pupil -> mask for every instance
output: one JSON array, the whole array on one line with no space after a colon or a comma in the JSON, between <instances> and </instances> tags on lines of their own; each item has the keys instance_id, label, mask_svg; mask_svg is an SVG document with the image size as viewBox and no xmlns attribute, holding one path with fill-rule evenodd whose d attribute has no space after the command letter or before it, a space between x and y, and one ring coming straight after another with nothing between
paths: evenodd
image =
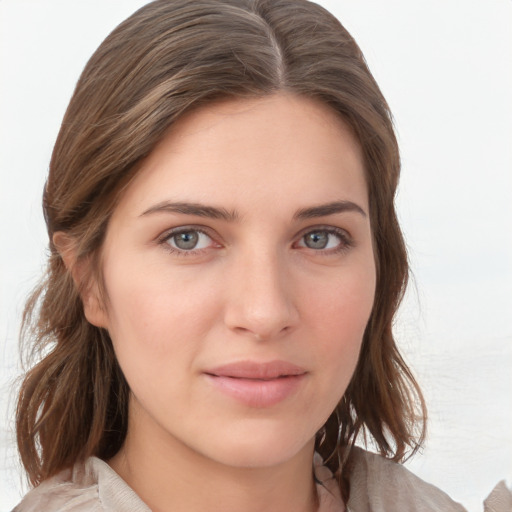
<instances>
[{"instance_id":1,"label":"pupil","mask_svg":"<svg viewBox=\"0 0 512 512\"><path fill-rule=\"evenodd\" d=\"M305 242L307 247L315 249L322 249L326 247L328 243L328 234L324 232L315 232L307 235Z\"/></svg>"},{"instance_id":2,"label":"pupil","mask_svg":"<svg viewBox=\"0 0 512 512\"><path fill-rule=\"evenodd\" d=\"M174 240L177 247L181 249L187 250L193 249L197 245L198 241L198 232L187 232L181 233L175 236Z\"/></svg>"}]
</instances>

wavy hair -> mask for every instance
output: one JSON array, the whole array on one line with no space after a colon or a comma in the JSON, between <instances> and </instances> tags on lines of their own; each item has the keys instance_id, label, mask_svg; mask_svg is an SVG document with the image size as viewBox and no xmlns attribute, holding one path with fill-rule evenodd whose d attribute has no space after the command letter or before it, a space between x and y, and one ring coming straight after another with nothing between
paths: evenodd
<instances>
[{"instance_id":1,"label":"wavy hair","mask_svg":"<svg viewBox=\"0 0 512 512\"><path fill-rule=\"evenodd\" d=\"M109 220L121 195L138 171L138 165L152 150L169 127L185 113L221 98L254 98L282 91L318 100L337 112L351 127L363 150L377 273L374 307L365 333L357 367L348 388L318 438L316 448L339 479L344 498L349 493L350 449L358 438L371 439L382 455L400 461L418 449L424 439L426 414L422 393L398 350L392 332L392 322L403 295L408 277L407 255L394 208L394 198L400 171L399 153L390 110L366 64L361 50L340 22L319 5L303 0L158 0L141 8L113 31L91 57L77 83L54 147L43 203L50 248L47 275L28 300L24 313L22 335L35 362L25 375L17 402L17 439L22 461L33 486L92 454L107 460L119 450L126 436L129 389L118 364L107 331L89 324L84 315L81 295L51 238L60 230L76 242L77 261L88 261L95 277L101 277L100 251Z\"/></svg>"}]
</instances>

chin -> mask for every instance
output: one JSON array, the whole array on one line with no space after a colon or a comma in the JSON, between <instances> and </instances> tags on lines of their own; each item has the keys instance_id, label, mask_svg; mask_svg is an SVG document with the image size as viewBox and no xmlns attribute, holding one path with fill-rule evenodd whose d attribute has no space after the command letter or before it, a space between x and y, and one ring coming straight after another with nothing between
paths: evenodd
<instances>
[{"instance_id":1,"label":"chin","mask_svg":"<svg viewBox=\"0 0 512 512\"><path fill-rule=\"evenodd\" d=\"M210 444L203 453L213 460L228 466L240 468L262 468L280 465L302 454L308 453L313 454L315 435L309 436L299 436L289 428L283 432L277 432L273 429L261 427L251 432L230 432L229 437Z\"/></svg>"}]
</instances>

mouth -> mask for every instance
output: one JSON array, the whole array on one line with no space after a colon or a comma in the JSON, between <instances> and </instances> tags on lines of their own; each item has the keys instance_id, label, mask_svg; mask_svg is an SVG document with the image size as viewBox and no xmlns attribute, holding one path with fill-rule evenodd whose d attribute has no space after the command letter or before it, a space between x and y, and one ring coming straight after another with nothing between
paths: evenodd
<instances>
[{"instance_id":1,"label":"mouth","mask_svg":"<svg viewBox=\"0 0 512 512\"><path fill-rule=\"evenodd\" d=\"M216 390L250 407L264 408L273 406L285 400L297 392L308 372L302 367L283 361L275 361L263 363L251 361L242 361L216 367L203 373Z\"/></svg>"},{"instance_id":2,"label":"mouth","mask_svg":"<svg viewBox=\"0 0 512 512\"><path fill-rule=\"evenodd\" d=\"M307 373L305 369L291 363L284 361L274 361L262 363L251 361L242 361L229 364L223 365L204 372L212 376L266 381L286 377L298 376Z\"/></svg>"}]
</instances>

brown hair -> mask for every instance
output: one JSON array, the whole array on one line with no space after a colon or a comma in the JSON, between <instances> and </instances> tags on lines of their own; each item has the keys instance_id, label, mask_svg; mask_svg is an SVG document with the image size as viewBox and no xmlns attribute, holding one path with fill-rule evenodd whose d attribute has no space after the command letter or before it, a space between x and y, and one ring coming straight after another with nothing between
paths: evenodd
<instances>
[{"instance_id":1,"label":"brown hair","mask_svg":"<svg viewBox=\"0 0 512 512\"><path fill-rule=\"evenodd\" d=\"M383 455L398 461L417 449L424 437L426 412L421 392L398 351L392 333L392 320L403 295L408 275L407 256L394 208L394 196L399 175L400 161L390 111L354 40L334 17L318 5L302 0L158 0L140 9L105 38L84 69L66 113L53 152L44 198L44 210L50 241L49 267L44 281L27 302L23 323L25 339L34 344L32 355L40 354L40 361L27 372L20 391L17 410L17 438L22 461L33 485L93 454L107 460L119 450L126 436L129 388L117 363L108 332L87 323L78 289L51 239L60 230L76 242L76 261L88 261L97 278L101 273L99 255L109 219L121 194L138 170L138 163L147 156L169 126L184 113L220 98L265 96L281 90L319 100L339 113L354 131L364 152L377 271L375 303L364 337L360 358L348 389L317 440L317 449L339 477L344 496L348 496L349 449L360 435L369 436Z\"/></svg>"}]
</instances>

